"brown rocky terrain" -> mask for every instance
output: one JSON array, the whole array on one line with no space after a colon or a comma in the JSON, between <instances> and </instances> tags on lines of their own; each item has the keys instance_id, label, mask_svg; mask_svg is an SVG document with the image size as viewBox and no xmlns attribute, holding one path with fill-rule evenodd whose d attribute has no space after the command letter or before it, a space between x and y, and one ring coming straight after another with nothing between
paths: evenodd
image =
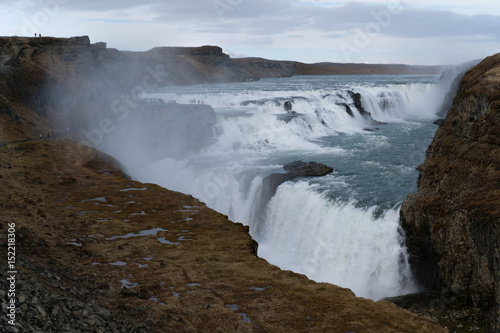
<instances>
[{"instance_id":1,"label":"brown rocky terrain","mask_svg":"<svg viewBox=\"0 0 500 333\"><path fill-rule=\"evenodd\" d=\"M434 293L443 310L464 310L463 320L474 317L484 331L500 332L500 139L500 53L487 58L467 73L463 79L452 106L428 149L425 162L419 167L421 171L418 182L418 192L408 197L401 209L402 226L405 230L411 265L419 282Z\"/></svg>"},{"instance_id":2,"label":"brown rocky terrain","mask_svg":"<svg viewBox=\"0 0 500 333\"><path fill-rule=\"evenodd\" d=\"M0 295L2 307L0 332L340 332L446 332L444 328L386 301L375 302L357 297L349 290L325 283L317 283L300 274L281 270L255 255L258 244L249 236L248 228L210 209L193 197L171 191L152 184L144 184L128 179L114 159L78 142L75 130L65 131L66 123L60 121L62 112L68 112L66 121L91 114L101 108L111 108L115 101L133 108L133 96L125 93L160 85L211 82L246 78L242 76L227 77L227 73L242 73L230 70L222 76L217 68L235 66L218 48L208 47L196 48L154 49L145 53L131 53L105 49L105 44L90 44L87 37L64 39L44 38L0 38L0 179L1 249L7 249L7 234L15 234L15 263L8 267L6 255L1 262ZM15 304L15 327L7 323L8 305ZM16 281L14 289L9 279L14 273Z\"/></svg>"}]
</instances>

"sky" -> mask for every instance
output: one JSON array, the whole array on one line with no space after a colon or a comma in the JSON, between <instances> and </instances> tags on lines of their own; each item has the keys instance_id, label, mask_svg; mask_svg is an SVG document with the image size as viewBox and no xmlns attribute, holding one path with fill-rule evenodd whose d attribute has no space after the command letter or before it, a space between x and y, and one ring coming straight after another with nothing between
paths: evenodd
<instances>
[{"instance_id":1,"label":"sky","mask_svg":"<svg viewBox=\"0 0 500 333\"><path fill-rule=\"evenodd\" d=\"M0 0L0 36L33 36L37 32L44 36L67 37L88 35L92 42L107 42L108 47L121 50L144 51L159 46L187 46L218 45L226 52L234 56L247 56L281 60L293 60L307 63L324 62L357 63L398 63L416 65L450 65L481 58L500 52L500 1L496 0L408 0L386 1L368 0L346 1L309 0L84 0Z\"/></svg>"}]
</instances>

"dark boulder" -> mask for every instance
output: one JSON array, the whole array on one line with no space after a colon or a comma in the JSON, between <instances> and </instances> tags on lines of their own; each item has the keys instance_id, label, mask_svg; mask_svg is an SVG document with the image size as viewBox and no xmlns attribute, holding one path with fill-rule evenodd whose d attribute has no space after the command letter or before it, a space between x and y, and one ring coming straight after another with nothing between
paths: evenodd
<instances>
[{"instance_id":1,"label":"dark boulder","mask_svg":"<svg viewBox=\"0 0 500 333\"><path fill-rule=\"evenodd\" d=\"M284 107L285 111L286 111L288 112L292 110L292 103L289 101L285 101L284 103Z\"/></svg>"},{"instance_id":2,"label":"dark boulder","mask_svg":"<svg viewBox=\"0 0 500 333\"><path fill-rule=\"evenodd\" d=\"M290 173L301 174L296 177L319 176L323 176L329 173L333 172L333 168L327 166L323 164L315 162L308 162L308 163L301 161L296 161L286 164L283 168Z\"/></svg>"},{"instance_id":3,"label":"dark boulder","mask_svg":"<svg viewBox=\"0 0 500 333\"><path fill-rule=\"evenodd\" d=\"M360 93L355 93L352 91L348 91L349 96L352 98L355 107L358 111L361 116L371 125L386 125L387 123L382 122L375 120L372 116L370 112L366 111L363 107L361 100L361 96L362 97ZM346 112L352 117L354 117L352 111L348 105L346 105Z\"/></svg>"},{"instance_id":4,"label":"dark boulder","mask_svg":"<svg viewBox=\"0 0 500 333\"><path fill-rule=\"evenodd\" d=\"M358 109L359 113L364 116L364 115L369 114L371 117L371 114L364 109L361 102L361 97L362 97L360 93L355 93L352 91L348 91L349 96L353 99L354 106Z\"/></svg>"},{"instance_id":5,"label":"dark boulder","mask_svg":"<svg viewBox=\"0 0 500 333\"><path fill-rule=\"evenodd\" d=\"M319 177L324 176L334 171L334 169L323 164L312 162L295 161L287 164L283 167L286 173L273 173L263 178L260 198L255 207L255 220L254 231L256 234L260 234L265 220L265 209L268 203L275 194L278 187L283 183L290 180L301 177Z\"/></svg>"},{"instance_id":6,"label":"dark boulder","mask_svg":"<svg viewBox=\"0 0 500 333\"><path fill-rule=\"evenodd\" d=\"M345 110L348 115L352 117L354 117L353 111L352 110L350 106L346 103L341 103L337 104L337 105L345 107Z\"/></svg>"},{"instance_id":7,"label":"dark boulder","mask_svg":"<svg viewBox=\"0 0 500 333\"><path fill-rule=\"evenodd\" d=\"M326 175L334 171L334 169L326 165L315 162L311 162L295 161L287 164L283 167L286 173L274 173L267 176L263 179L263 195L270 199L275 193L278 186L285 182L296 178L303 177L321 177Z\"/></svg>"}]
</instances>

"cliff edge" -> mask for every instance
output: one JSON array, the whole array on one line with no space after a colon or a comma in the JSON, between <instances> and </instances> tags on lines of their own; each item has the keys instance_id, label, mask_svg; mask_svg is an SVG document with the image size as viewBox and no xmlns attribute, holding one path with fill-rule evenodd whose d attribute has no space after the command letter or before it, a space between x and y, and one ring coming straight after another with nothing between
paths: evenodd
<instances>
[{"instance_id":1,"label":"cliff edge","mask_svg":"<svg viewBox=\"0 0 500 333\"><path fill-rule=\"evenodd\" d=\"M164 86L206 83L255 80L254 76L238 66L217 46L185 47L160 47L144 52L128 52L107 48L105 43L91 43L88 36L66 38L42 37L37 38L19 37L0 37L0 114L9 125L1 128L3 138L10 140L38 137L39 133L57 132L76 125L86 127L95 127L99 125L91 122L97 111L122 116L117 109L125 105L130 108L138 103L142 92Z\"/></svg>"},{"instance_id":2,"label":"cliff edge","mask_svg":"<svg viewBox=\"0 0 500 333\"><path fill-rule=\"evenodd\" d=\"M410 256L410 264L419 282L428 289L440 295L442 306L469 308L486 319L489 331L496 332L500 330L500 116L500 53L484 60L465 75L451 107L427 151L425 161L419 168L418 191L406 199L401 208L401 221L406 234L406 241Z\"/></svg>"}]
</instances>

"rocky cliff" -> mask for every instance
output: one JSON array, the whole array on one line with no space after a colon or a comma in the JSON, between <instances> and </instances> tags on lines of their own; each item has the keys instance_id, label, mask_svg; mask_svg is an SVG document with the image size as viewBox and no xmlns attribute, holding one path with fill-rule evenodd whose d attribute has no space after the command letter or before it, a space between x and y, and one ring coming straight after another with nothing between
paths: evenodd
<instances>
[{"instance_id":1,"label":"rocky cliff","mask_svg":"<svg viewBox=\"0 0 500 333\"><path fill-rule=\"evenodd\" d=\"M467 73L462 80L452 106L427 151L426 160L419 168L418 192L409 196L402 206L401 213L402 226L405 230L411 265L420 283L429 289L437 292L444 301L443 305L469 307L485 317L491 332L500 331L500 109L500 53L487 58Z\"/></svg>"},{"instance_id":2,"label":"rocky cliff","mask_svg":"<svg viewBox=\"0 0 500 333\"><path fill-rule=\"evenodd\" d=\"M88 36L68 38L58 38L46 37L35 38L15 37L0 37L0 114L13 123L7 129L2 129L4 136L17 137L35 137L39 134L54 130L54 123L48 124L47 119L61 118L61 113L68 117L57 124L61 128L66 128L71 120L86 114L91 110L111 109L117 100L129 106L137 101L141 92L163 86L256 80L262 78L281 77L306 74L352 74L437 73L439 68L430 66L426 67L381 65L345 64L306 64L290 61L278 61L256 58L232 59L217 46L185 47L159 47L143 52L130 52L107 48L105 43L91 44ZM85 124L93 128L97 124ZM19 113L16 109L26 107ZM60 113L56 118L53 113ZM81 122L88 122L87 118Z\"/></svg>"},{"instance_id":3,"label":"rocky cliff","mask_svg":"<svg viewBox=\"0 0 500 333\"><path fill-rule=\"evenodd\" d=\"M5 37L0 39L0 113L13 123L8 130L4 128L4 135L14 138L18 136L35 137L48 131L65 129L69 126L97 127L91 121L96 118L94 113L99 112L101 118L112 113L120 114L116 109L125 105L130 109L139 101L141 92L163 86L213 82L242 81L255 79L255 77L232 63L219 47L209 46L194 48L155 48L146 52L123 52L112 49L107 49L104 43L91 44L87 36L66 39L46 37L39 38ZM59 124L53 121L59 119Z\"/></svg>"}]
</instances>

